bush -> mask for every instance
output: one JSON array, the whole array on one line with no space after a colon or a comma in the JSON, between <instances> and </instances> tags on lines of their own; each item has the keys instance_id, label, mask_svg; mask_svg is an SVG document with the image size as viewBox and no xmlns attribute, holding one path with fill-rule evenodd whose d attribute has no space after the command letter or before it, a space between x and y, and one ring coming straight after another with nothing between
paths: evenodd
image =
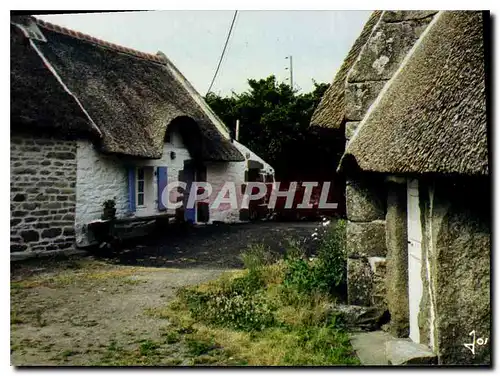
<instances>
[{"instance_id":1,"label":"bush","mask_svg":"<svg viewBox=\"0 0 500 376\"><path fill-rule=\"evenodd\" d=\"M187 342L190 353L197 356L207 356L203 363L212 363L213 338L217 338L218 343L227 353L238 357L238 364L292 366L303 365L340 365L359 364L339 316L332 311L332 295L345 283L346 273L345 234L345 224L342 220L330 227L326 221L315 231L317 256L313 260L304 256L303 243L291 240L285 258L273 263L272 256L266 247L259 245L250 246L242 257L246 270L226 275L221 279L181 291L176 305L171 305L170 322L183 328L187 325L195 342ZM227 363L223 364L232 365L236 362Z\"/></svg>"},{"instance_id":2,"label":"bush","mask_svg":"<svg viewBox=\"0 0 500 376\"><path fill-rule=\"evenodd\" d=\"M261 270L264 266L272 264L274 260L274 257L269 248L262 244L252 244L248 246L246 251L242 253L241 257L243 261L245 268L251 272L255 272Z\"/></svg>"},{"instance_id":3,"label":"bush","mask_svg":"<svg viewBox=\"0 0 500 376\"><path fill-rule=\"evenodd\" d=\"M347 276L347 264L346 241L346 226L344 220L340 220L333 226L326 226L324 236L320 241L318 256L317 273L319 278L318 285L323 291L332 293L338 287L345 285Z\"/></svg>"},{"instance_id":4,"label":"bush","mask_svg":"<svg viewBox=\"0 0 500 376\"><path fill-rule=\"evenodd\" d=\"M318 247L317 258L313 260L307 260L303 252L297 247L297 243L292 242L285 258L286 266L284 285L291 289L295 289L297 292L309 294L317 292L321 292L331 294L335 294L338 289L345 285L346 279L346 270L345 229L345 221L339 220L335 226L323 225L318 241ZM314 236L319 236L316 231Z\"/></svg>"},{"instance_id":5,"label":"bush","mask_svg":"<svg viewBox=\"0 0 500 376\"><path fill-rule=\"evenodd\" d=\"M221 289L204 292L193 290L184 290L181 294L181 298L187 305L193 317L207 323L230 328L247 331L262 330L275 324L274 309L259 291L263 286L263 281L254 273L249 273L244 276L236 278Z\"/></svg>"}]
</instances>

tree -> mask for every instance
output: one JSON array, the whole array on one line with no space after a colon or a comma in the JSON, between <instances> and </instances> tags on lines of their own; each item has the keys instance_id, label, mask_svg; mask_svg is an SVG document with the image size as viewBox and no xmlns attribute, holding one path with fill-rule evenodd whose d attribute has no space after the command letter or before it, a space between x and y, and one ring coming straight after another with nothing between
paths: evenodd
<instances>
[{"instance_id":1,"label":"tree","mask_svg":"<svg viewBox=\"0 0 500 376\"><path fill-rule=\"evenodd\" d=\"M269 163L275 168L277 177L290 180L302 178L306 172L313 170L317 165L328 164L328 169L334 171L336 166L332 163L337 161L343 150L343 134L339 138L339 132L335 132L334 139L342 138L341 143L337 142L330 143L328 138L311 130L309 123L314 110L320 101L329 84L314 82L314 89L308 93L300 94L285 83L279 83L274 75L258 80L248 79L249 90L240 94L233 93L229 96L222 97L212 93L208 93L205 99L210 106L226 125L234 132L236 120L240 120L240 129L239 140Z\"/></svg>"}]
</instances>

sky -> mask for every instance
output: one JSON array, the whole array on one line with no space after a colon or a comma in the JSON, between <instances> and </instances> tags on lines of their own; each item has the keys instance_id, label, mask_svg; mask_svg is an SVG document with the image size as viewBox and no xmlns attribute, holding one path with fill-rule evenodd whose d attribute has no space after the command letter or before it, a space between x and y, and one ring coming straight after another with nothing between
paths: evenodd
<instances>
[{"instance_id":1,"label":"sky","mask_svg":"<svg viewBox=\"0 0 500 376\"><path fill-rule=\"evenodd\" d=\"M229 95L233 92L240 93L248 89L247 78L261 79L274 74L279 81L289 82L289 61L286 57L292 55L294 87L301 92L309 92L313 87L313 81L330 83L372 11L249 11L238 11L228 46L211 91L221 95ZM216 69L235 11L191 11L166 10L162 11L43 15L37 17L123 46L150 53L162 50L202 95L206 94Z\"/></svg>"}]
</instances>

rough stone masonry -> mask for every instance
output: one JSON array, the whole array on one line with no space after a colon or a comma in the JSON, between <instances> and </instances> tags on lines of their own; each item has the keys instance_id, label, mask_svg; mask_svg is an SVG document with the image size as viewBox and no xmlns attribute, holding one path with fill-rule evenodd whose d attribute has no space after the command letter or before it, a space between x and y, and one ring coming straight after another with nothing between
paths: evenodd
<instances>
[{"instance_id":1,"label":"rough stone masonry","mask_svg":"<svg viewBox=\"0 0 500 376\"><path fill-rule=\"evenodd\" d=\"M386 241L386 206L387 194L384 181L379 180L375 177L365 178L350 176L346 182L346 197L348 257L348 304L383 307L387 306L385 277L387 252ZM430 22L436 11L385 11L380 21L375 27L370 37L347 76L345 90L346 112L345 137L347 143L352 138L361 122L385 85L389 81L401 64L404 58Z\"/></svg>"},{"instance_id":2,"label":"rough stone masonry","mask_svg":"<svg viewBox=\"0 0 500 376\"><path fill-rule=\"evenodd\" d=\"M63 251L74 248L75 234L74 230L76 193L76 141L61 140L53 138L18 135L11 135L11 239L11 252L27 252L40 253L59 250Z\"/></svg>"}]
</instances>

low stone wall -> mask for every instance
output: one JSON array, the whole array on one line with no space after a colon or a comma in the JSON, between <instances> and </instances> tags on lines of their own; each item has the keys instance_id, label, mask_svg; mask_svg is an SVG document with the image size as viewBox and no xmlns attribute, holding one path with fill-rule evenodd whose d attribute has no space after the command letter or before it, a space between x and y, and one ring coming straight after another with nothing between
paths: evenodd
<instances>
[{"instance_id":1,"label":"low stone wall","mask_svg":"<svg viewBox=\"0 0 500 376\"><path fill-rule=\"evenodd\" d=\"M383 180L378 176L367 175L363 177L359 176L346 182L346 207L347 221L346 232L348 261L347 265L348 303L353 305L386 307L385 272L386 241L385 236L385 205L384 201L385 193Z\"/></svg>"},{"instance_id":2,"label":"low stone wall","mask_svg":"<svg viewBox=\"0 0 500 376\"><path fill-rule=\"evenodd\" d=\"M27 135L11 135L11 160L10 164L11 172L11 238L10 243L11 252L29 252L38 253L69 250L74 248L75 233L74 229L76 194L76 142L45 137L38 137Z\"/></svg>"}]
</instances>

